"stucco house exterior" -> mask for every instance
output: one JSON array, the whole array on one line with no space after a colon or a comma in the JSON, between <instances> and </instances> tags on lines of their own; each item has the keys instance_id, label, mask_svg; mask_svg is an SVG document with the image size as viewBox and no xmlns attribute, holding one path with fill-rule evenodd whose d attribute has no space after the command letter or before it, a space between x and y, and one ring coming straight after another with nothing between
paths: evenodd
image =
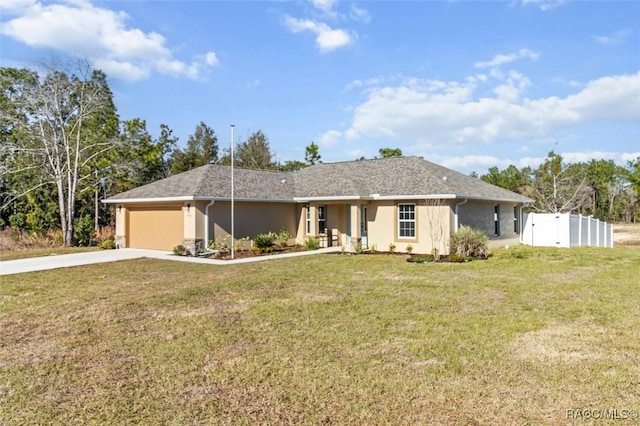
<instances>
[{"instance_id":1,"label":"stucco house exterior","mask_svg":"<svg viewBox=\"0 0 640 426\"><path fill-rule=\"evenodd\" d=\"M415 253L430 253L434 247L441 253L448 253L449 236L463 224L484 231L492 239L510 239L520 236L522 231L522 207L533 200L425 160L420 157L408 156L333 163L322 163L293 172L234 169L234 234L235 238L252 237L259 233L286 229L300 243L310 236L319 237L324 244L352 247L358 244L383 251L393 244L402 252L410 243ZM193 251L207 246L209 242L224 238L231 234L231 167L209 164L116 195L102 201L115 206L116 222L116 242L118 246L167 250L181 244Z\"/></svg>"}]
</instances>

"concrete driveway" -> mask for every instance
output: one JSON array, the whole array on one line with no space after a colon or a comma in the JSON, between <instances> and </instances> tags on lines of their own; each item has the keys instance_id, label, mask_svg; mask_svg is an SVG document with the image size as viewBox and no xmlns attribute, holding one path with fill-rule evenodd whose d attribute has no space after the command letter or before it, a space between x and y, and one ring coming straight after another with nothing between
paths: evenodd
<instances>
[{"instance_id":1,"label":"concrete driveway","mask_svg":"<svg viewBox=\"0 0 640 426\"><path fill-rule=\"evenodd\" d=\"M118 250L106 250L67 254L14 260L0 261L0 275L6 275L77 266L126 260L146 257L161 258L165 258L169 256L169 252L151 250L133 249L122 249Z\"/></svg>"},{"instance_id":2,"label":"concrete driveway","mask_svg":"<svg viewBox=\"0 0 640 426\"><path fill-rule=\"evenodd\" d=\"M307 251L269 256L262 256L232 260L219 260L194 257L176 256L171 252L154 250L128 248L115 250L106 250L31 258L15 260L0 261L0 276L69 267L127 260L141 258L151 258L165 260L213 265L230 265L234 264L264 261L297 256L302 256L334 252L339 251L339 247L331 247L312 251Z\"/></svg>"}]
</instances>

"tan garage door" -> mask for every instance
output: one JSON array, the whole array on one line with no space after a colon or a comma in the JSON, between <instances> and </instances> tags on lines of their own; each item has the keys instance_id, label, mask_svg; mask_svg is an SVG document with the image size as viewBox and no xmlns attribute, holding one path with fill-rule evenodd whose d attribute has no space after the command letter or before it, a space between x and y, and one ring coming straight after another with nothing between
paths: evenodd
<instances>
[{"instance_id":1,"label":"tan garage door","mask_svg":"<svg viewBox=\"0 0 640 426\"><path fill-rule=\"evenodd\" d=\"M165 250L171 250L176 246L182 243L184 232L184 226L182 208L180 205L174 206L136 207L128 209L127 229L128 241L128 247Z\"/></svg>"}]
</instances>

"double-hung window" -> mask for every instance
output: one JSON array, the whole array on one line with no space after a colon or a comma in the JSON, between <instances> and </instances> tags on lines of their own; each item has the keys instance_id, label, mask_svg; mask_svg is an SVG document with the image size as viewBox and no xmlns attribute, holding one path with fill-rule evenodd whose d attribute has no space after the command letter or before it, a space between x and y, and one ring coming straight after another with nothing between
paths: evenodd
<instances>
[{"instance_id":1,"label":"double-hung window","mask_svg":"<svg viewBox=\"0 0 640 426\"><path fill-rule=\"evenodd\" d=\"M415 204L398 204L398 238L415 238L416 234L416 225L415 208Z\"/></svg>"},{"instance_id":2,"label":"double-hung window","mask_svg":"<svg viewBox=\"0 0 640 426\"><path fill-rule=\"evenodd\" d=\"M310 210L311 210L309 205L307 205L306 208L306 234L309 235L311 234L311 214Z\"/></svg>"}]
</instances>

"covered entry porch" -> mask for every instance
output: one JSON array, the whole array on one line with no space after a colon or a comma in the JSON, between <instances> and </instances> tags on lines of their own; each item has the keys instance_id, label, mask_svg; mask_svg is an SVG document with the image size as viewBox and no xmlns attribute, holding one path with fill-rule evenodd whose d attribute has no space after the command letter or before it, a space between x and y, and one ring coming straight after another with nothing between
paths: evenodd
<instances>
[{"instance_id":1,"label":"covered entry porch","mask_svg":"<svg viewBox=\"0 0 640 426\"><path fill-rule=\"evenodd\" d=\"M302 210L302 223L304 227L304 238L314 237L318 239L321 247L341 246L350 249L359 245L363 248L368 248L368 228L367 203L359 203L331 202L324 201L320 202L309 202Z\"/></svg>"}]
</instances>

